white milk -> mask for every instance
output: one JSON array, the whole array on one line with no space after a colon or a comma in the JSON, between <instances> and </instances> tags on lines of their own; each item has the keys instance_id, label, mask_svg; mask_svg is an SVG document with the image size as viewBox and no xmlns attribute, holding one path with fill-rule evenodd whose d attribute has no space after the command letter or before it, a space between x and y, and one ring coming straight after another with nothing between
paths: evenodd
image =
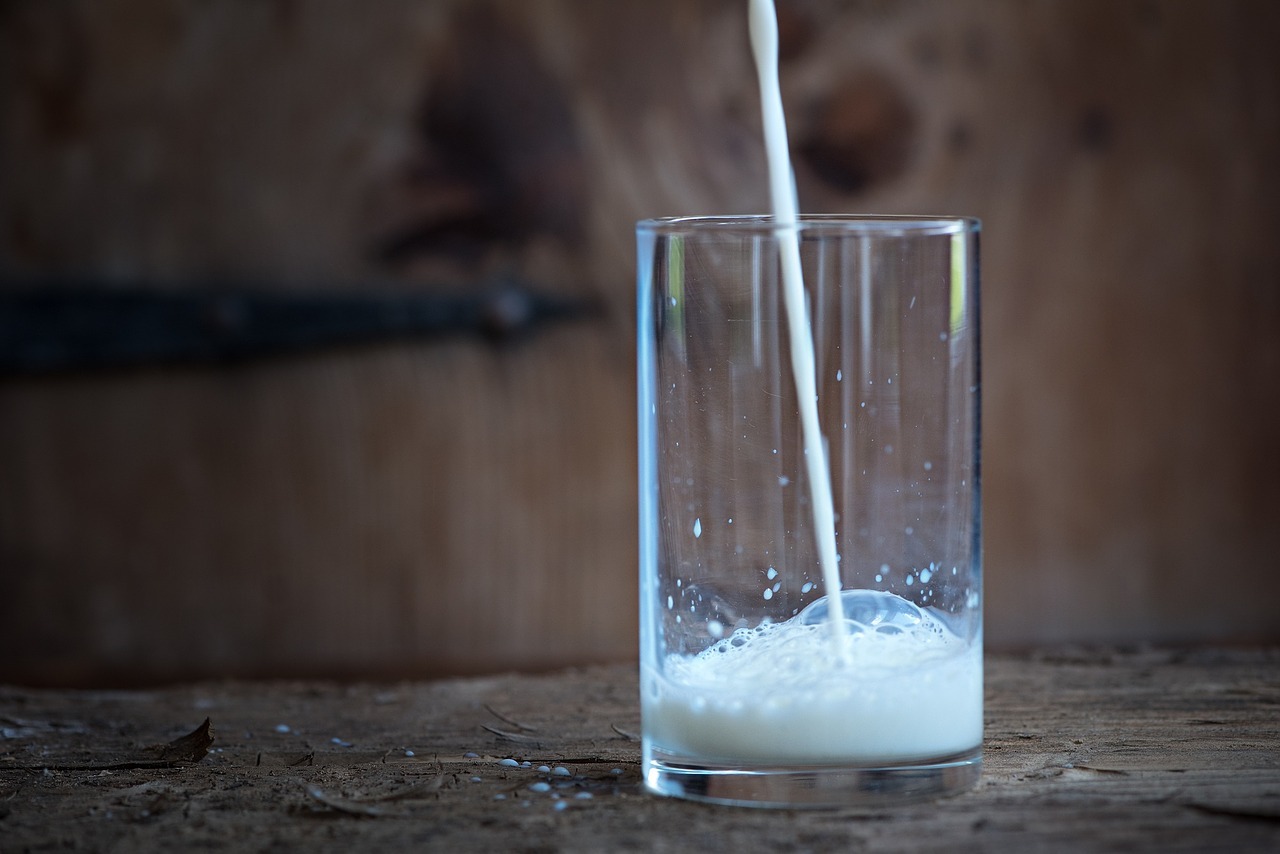
<instances>
[{"instance_id":1,"label":"white milk","mask_svg":"<svg viewBox=\"0 0 1280 854\"><path fill-rule=\"evenodd\" d=\"M750 0L749 28L761 94L764 133L774 217L779 226L778 239L793 372L796 386L820 564L826 594L842 589L838 569L831 479L818 417L814 347L804 291L797 228L798 212L777 68L778 38L774 0ZM843 617L841 597L833 597L829 622L835 651L840 654Z\"/></svg>"},{"instance_id":2,"label":"white milk","mask_svg":"<svg viewBox=\"0 0 1280 854\"><path fill-rule=\"evenodd\" d=\"M711 761L808 764L897 762L945 757L978 748L982 740L982 639L967 640L954 634L935 613L886 592L848 590L842 594L848 615L845 657L832 656L825 597L788 622L740 630L694 657L671 655L665 660L662 677L645 667L641 693L646 735L653 750L679 758Z\"/></svg>"},{"instance_id":3,"label":"white milk","mask_svg":"<svg viewBox=\"0 0 1280 854\"><path fill-rule=\"evenodd\" d=\"M883 763L940 758L973 750L982 743L982 638L962 638L951 631L940 615L887 592L839 590L831 480L818 420L814 352L803 287L797 229L798 213L778 81L776 16L772 0L750 0L750 33L759 75L774 215L777 222L793 373L797 390L823 584L828 594L788 621L739 630L695 656L669 655L658 672L645 665L642 675L642 707L648 748L675 758L740 762L823 764L836 762Z\"/></svg>"}]
</instances>

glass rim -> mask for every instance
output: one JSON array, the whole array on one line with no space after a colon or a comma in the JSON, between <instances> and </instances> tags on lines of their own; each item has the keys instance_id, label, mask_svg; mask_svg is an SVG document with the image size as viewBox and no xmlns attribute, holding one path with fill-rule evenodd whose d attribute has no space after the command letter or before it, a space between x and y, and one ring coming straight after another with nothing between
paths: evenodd
<instances>
[{"instance_id":1,"label":"glass rim","mask_svg":"<svg viewBox=\"0 0 1280 854\"><path fill-rule=\"evenodd\" d=\"M796 224L799 231L815 233L847 232L883 235L942 235L981 232L981 222L978 218L965 216L817 214L800 214ZM771 214L735 214L730 215L698 215L649 218L640 220L635 224L638 232L670 235L693 232L721 231L762 234L776 232L781 226Z\"/></svg>"}]
</instances>

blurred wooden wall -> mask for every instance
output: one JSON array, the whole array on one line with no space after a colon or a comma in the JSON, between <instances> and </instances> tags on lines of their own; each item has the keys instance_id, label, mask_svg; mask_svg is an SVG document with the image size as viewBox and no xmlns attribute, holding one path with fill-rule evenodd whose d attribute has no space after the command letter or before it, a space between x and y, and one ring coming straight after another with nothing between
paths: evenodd
<instances>
[{"instance_id":1,"label":"blurred wooden wall","mask_svg":"<svg viewBox=\"0 0 1280 854\"><path fill-rule=\"evenodd\" d=\"M743 0L456 0L181 2L177 0L12 0L0 4L0 280L74 276L179 289L263 282L283 292L478 290L504 275L596 306L591 318L542 326L520 341L496 345L476 335L323 350L227 367L164 367L0 381L0 680L82 684L242 674L377 676L541 667L635 655L634 219L661 214L762 211L764 167ZM1271 2L951 0L882 2L781 0L785 90L802 207L810 211L960 213L984 218L986 632L991 645L1090 640L1169 641L1280 639L1277 534L1280 506L1280 6Z\"/></svg>"}]
</instances>

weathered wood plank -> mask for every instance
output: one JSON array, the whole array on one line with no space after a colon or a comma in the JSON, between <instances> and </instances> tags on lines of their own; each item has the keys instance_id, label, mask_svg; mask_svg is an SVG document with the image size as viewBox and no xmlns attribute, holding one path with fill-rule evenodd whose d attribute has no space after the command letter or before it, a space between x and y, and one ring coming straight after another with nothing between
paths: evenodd
<instances>
[{"instance_id":1,"label":"weathered wood plank","mask_svg":"<svg viewBox=\"0 0 1280 854\"><path fill-rule=\"evenodd\" d=\"M1068 654L988 657L986 770L978 789L953 799L899 809L766 812L704 806L652 797L639 792L638 745L626 735L639 729L636 676L631 667L592 668L539 676L505 676L424 683L341 685L329 683L202 683L158 691L110 692L0 690L0 824L9 850L66 844L105 849L199 846L214 849L306 845L317 850L600 850L1147 851L1272 851L1280 839L1280 650L1147 651L1077 650ZM170 741L207 716L214 722L215 751L197 765L172 769L84 770L137 757L146 743Z\"/></svg>"}]
</instances>

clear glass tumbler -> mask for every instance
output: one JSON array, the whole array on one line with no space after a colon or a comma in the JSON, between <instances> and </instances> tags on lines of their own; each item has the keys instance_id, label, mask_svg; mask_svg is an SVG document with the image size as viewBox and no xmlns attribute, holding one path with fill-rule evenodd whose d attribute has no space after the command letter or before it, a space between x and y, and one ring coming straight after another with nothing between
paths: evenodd
<instances>
[{"instance_id":1,"label":"clear glass tumbler","mask_svg":"<svg viewBox=\"0 0 1280 854\"><path fill-rule=\"evenodd\" d=\"M980 497L979 223L965 218L810 216L788 231L766 216L655 219L637 225L641 682L644 779L653 792L719 803L778 806L882 805L955 793L973 786L980 774L982 734L982 597ZM800 325L791 325L781 258L798 243L803 282ZM820 439L806 427L798 387L814 394Z\"/></svg>"}]
</instances>

